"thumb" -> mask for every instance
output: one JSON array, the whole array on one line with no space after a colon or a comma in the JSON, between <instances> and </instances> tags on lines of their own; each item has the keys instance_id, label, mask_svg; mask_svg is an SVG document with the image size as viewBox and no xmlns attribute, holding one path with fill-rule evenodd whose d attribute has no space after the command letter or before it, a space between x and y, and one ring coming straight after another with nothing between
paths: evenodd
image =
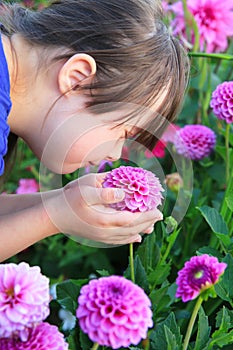
<instances>
[{"instance_id":1,"label":"thumb","mask_svg":"<svg viewBox=\"0 0 233 350\"><path fill-rule=\"evenodd\" d=\"M123 189L115 188L100 188L99 191L99 195L101 202L108 203L115 203L119 202L123 200L125 196L125 193Z\"/></svg>"}]
</instances>

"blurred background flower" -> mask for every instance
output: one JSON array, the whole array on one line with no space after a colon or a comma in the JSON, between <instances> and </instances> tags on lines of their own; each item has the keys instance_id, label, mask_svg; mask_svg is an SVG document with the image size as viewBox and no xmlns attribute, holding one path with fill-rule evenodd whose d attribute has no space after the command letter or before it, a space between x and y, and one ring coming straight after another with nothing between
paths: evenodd
<instances>
[{"instance_id":1,"label":"blurred background flower","mask_svg":"<svg viewBox=\"0 0 233 350\"><path fill-rule=\"evenodd\" d=\"M200 38L200 50L208 52L222 52L226 50L228 46L228 40L233 34L233 4L232 0L187 0L187 6L189 11L193 15L198 27ZM183 37L187 40L185 18L182 1L178 1L168 7L175 13L175 18L171 24L174 34ZM192 43L194 43L194 36L192 31ZM189 23L191 29L193 23Z\"/></svg>"},{"instance_id":2,"label":"blurred background flower","mask_svg":"<svg viewBox=\"0 0 233 350\"><path fill-rule=\"evenodd\" d=\"M214 148L216 143L216 136L214 131L208 127L203 125L196 124L194 125L187 125L177 131L176 136L174 143L177 153L182 155L193 160L200 160L210 155Z\"/></svg>"},{"instance_id":3,"label":"blurred background flower","mask_svg":"<svg viewBox=\"0 0 233 350\"><path fill-rule=\"evenodd\" d=\"M217 88L213 91L212 96L210 103L210 107L213 109L213 113L221 120L225 120L227 124L233 123L233 81L229 81L229 82L225 81L217 86Z\"/></svg>"},{"instance_id":4,"label":"blurred background flower","mask_svg":"<svg viewBox=\"0 0 233 350\"><path fill-rule=\"evenodd\" d=\"M39 185L35 179L30 179L26 178L24 179L20 179L19 181L19 185L17 189L16 188L16 193L18 194L22 194L38 192L39 190Z\"/></svg>"}]
</instances>

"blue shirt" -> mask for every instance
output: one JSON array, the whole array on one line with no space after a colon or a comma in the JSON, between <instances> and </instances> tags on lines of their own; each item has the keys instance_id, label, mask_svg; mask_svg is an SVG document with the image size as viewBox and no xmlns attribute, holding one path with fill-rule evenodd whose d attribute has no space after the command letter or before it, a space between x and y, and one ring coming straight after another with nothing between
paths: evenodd
<instances>
[{"instance_id":1,"label":"blue shirt","mask_svg":"<svg viewBox=\"0 0 233 350\"><path fill-rule=\"evenodd\" d=\"M1 37L1 31L0 34L0 177L4 172L4 157L7 152L7 148L8 138L10 130L9 126L7 123L7 118L11 108L10 89L10 84L8 68L6 59L3 48ZM1 23L0 28L1 30Z\"/></svg>"}]
</instances>

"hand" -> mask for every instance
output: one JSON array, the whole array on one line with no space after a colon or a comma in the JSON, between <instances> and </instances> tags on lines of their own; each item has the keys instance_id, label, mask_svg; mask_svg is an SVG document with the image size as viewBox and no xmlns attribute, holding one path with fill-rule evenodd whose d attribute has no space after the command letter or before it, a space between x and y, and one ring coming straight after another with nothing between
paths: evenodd
<instances>
[{"instance_id":1,"label":"hand","mask_svg":"<svg viewBox=\"0 0 233 350\"><path fill-rule=\"evenodd\" d=\"M124 191L120 189L106 188L102 188L102 184L105 174L101 174L89 174L71 182L58 192L56 191L53 197L44 200L44 205L51 220L58 231L91 240L108 244L118 245L141 241L141 237L140 233L148 233L152 231L154 223L162 219L162 214L158 209L142 213L133 213L126 211L117 211L109 207L109 203L114 203L120 201L124 198Z\"/></svg>"}]
</instances>

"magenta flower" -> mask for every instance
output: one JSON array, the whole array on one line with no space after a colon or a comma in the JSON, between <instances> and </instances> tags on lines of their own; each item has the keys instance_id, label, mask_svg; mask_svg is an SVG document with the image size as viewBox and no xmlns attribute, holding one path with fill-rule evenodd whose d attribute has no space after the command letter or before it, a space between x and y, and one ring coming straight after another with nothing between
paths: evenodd
<instances>
[{"instance_id":1,"label":"magenta flower","mask_svg":"<svg viewBox=\"0 0 233 350\"><path fill-rule=\"evenodd\" d=\"M0 349L3 350L49 350L68 350L68 343L65 342L63 334L59 332L57 327L49 324L45 322L43 322L31 329L30 328L27 341L21 341L20 339L12 338L5 338L0 339Z\"/></svg>"},{"instance_id":2,"label":"magenta flower","mask_svg":"<svg viewBox=\"0 0 233 350\"><path fill-rule=\"evenodd\" d=\"M233 35L233 2L228 0L187 0L187 5L188 9L194 17L198 27L200 36L200 47L202 51L213 52L221 52L226 50L228 46L228 38ZM182 37L187 40L185 30L185 21L182 1L178 1L169 7L174 12L176 16L172 23L173 33ZM192 39L192 44L194 41L194 36Z\"/></svg>"},{"instance_id":3,"label":"magenta flower","mask_svg":"<svg viewBox=\"0 0 233 350\"><path fill-rule=\"evenodd\" d=\"M27 179L20 179L19 181L19 185L17 189L16 188L16 193L19 194L31 193L38 192L39 188L39 185L35 179L29 179L25 178Z\"/></svg>"},{"instance_id":4,"label":"magenta flower","mask_svg":"<svg viewBox=\"0 0 233 350\"><path fill-rule=\"evenodd\" d=\"M176 137L174 143L177 153L183 155L187 158L189 158L192 160L200 160L210 155L214 148L216 143L216 136L213 130L203 125L197 125L187 125L176 132Z\"/></svg>"},{"instance_id":5,"label":"magenta flower","mask_svg":"<svg viewBox=\"0 0 233 350\"><path fill-rule=\"evenodd\" d=\"M222 84L218 85L216 89L213 91L212 96L210 103L210 107L212 108L214 113L217 117L218 118L222 120L225 120L227 124L233 123L233 81L228 81L230 82L223 82Z\"/></svg>"},{"instance_id":6,"label":"magenta flower","mask_svg":"<svg viewBox=\"0 0 233 350\"><path fill-rule=\"evenodd\" d=\"M27 336L27 328L31 327L35 324L40 322L48 316L49 312L49 303L50 299L49 290L49 279L41 274L39 266L30 267L27 263L23 262L17 265L12 263L0 265L0 337L8 337L14 334L18 334L24 341Z\"/></svg>"},{"instance_id":7,"label":"magenta flower","mask_svg":"<svg viewBox=\"0 0 233 350\"><path fill-rule=\"evenodd\" d=\"M207 254L204 254L199 256L195 256L185 263L184 268L178 272L178 278L176 279L176 283L178 286L176 294L177 298L181 297L183 302L195 299L201 292L211 287L218 282L220 277L224 272L228 264L223 263L219 263L218 259Z\"/></svg>"},{"instance_id":8,"label":"magenta flower","mask_svg":"<svg viewBox=\"0 0 233 350\"><path fill-rule=\"evenodd\" d=\"M114 169L106 175L106 177L103 183L103 187L120 188L124 189L125 193L125 197L123 201L110 205L117 210L127 210L133 212L144 212L155 208L159 206L163 197L161 193L164 189L162 187L158 178L151 172L144 169L128 166L121 166L118 168Z\"/></svg>"},{"instance_id":9,"label":"magenta flower","mask_svg":"<svg viewBox=\"0 0 233 350\"><path fill-rule=\"evenodd\" d=\"M152 151L146 150L145 153L146 158L150 158L154 157L159 158L164 158L165 156L166 143L162 141L159 140L156 144Z\"/></svg>"},{"instance_id":10,"label":"magenta flower","mask_svg":"<svg viewBox=\"0 0 233 350\"><path fill-rule=\"evenodd\" d=\"M141 339L146 339L148 328L153 326L152 317L152 312L150 308L151 304L150 300L145 293L143 289L121 276L111 276L97 279L91 280L88 285L83 286L78 301L79 306L76 313L80 326L84 333L87 333L89 337L92 341L104 346L109 346L115 349L122 347L127 347L131 344L137 345Z\"/></svg>"}]
</instances>

